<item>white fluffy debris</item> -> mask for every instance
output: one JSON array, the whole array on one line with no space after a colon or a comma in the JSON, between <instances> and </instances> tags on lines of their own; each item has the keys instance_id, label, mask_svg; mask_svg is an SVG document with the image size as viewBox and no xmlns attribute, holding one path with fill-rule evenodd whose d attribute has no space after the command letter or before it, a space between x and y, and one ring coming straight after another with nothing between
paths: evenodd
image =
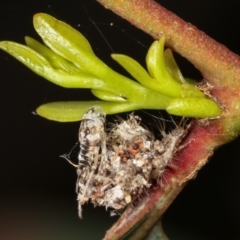
<instances>
[{"instance_id":1,"label":"white fluffy debris","mask_svg":"<svg viewBox=\"0 0 240 240\"><path fill-rule=\"evenodd\" d=\"M105 112L98 106L93 106L83 116L79 131L80 150L78 159L79 161L77 168L78 177L77 186L79 213L80 219L82 216L82 205L90 200L94 206L104 206L107 208L111 208L115 211L120 211L140 196L146 190L151 187L153 182L158 182L178 149L180 142L186 133L186 129L180 127L167 134L165 134L161 140L156 140L151 132L140 125L140 117L130 114L129 119L116 124L113 128L106 133L105 128Z\"/></svg>"}]
</instances>

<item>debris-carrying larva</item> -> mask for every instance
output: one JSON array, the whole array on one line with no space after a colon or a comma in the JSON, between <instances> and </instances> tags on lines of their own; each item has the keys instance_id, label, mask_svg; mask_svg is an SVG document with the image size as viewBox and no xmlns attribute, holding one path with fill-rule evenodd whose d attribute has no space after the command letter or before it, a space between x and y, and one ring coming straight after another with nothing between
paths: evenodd
<instances>
[{"instance_id":1,"label":"debris-carrying larva","mask_svg":"<svg viewBox=\"0 0 240 240\"><path fill-rule=\"evenodd\" d=\"M140 125L140 117L130 114L128 119L116 124L106 132L105 127L105 112L98 106L93 106L86 111L82 118L79 131L80 151L78 157L77 173L78 177L77 184L77 188L79 212L79 217L82 218L82 205L90 200L94 206L102 206L113 209L112 214L122 210L140 196L146 190L150 188L153 182L159 182L167 166L168 167L173 156L179 149L181 140L185 135L187 130L183 128L178 127L167 134L163 134L163 138L157 141L151 132Z\"/></svg>"},{"instance_id":2,"label":"debris-carrying larva","mask_svg":"<svg viewBox=\"0 0 240 240\"><path fill-rule=\"evenodd\" d=\"M82 217L82 210L81 206L91 198L91 194L88 193L93 189L93 185L95 182L95 176L98 170L99 165L99 161L103 158L107 157L106 150L106 135L104 130L105 118L106 115L100 106L94 106L89 109L86 112L83 116L80 126L79 133L80 150L78 158L78 162L79 164L77 170L78 179L76 188L78 196L79 213L79 217Z\"/></svg>"}]
</instances>

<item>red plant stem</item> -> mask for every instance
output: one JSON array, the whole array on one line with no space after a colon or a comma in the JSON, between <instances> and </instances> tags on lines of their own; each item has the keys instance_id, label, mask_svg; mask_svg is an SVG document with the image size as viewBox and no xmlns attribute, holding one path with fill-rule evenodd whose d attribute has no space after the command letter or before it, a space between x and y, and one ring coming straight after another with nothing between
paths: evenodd
<instances>
[{"instance_id":1,"label":"red plant stem","mask_svg":"<svg viewBox=\"0 0 240 240\"><path fill-rule=\"evenodd\" d=\"M136 231L130 239L143 239L159 218L184 186L186 182L194 177L199 169L205 164L215 148L235 138L240 133L240 58L225 47L217 42L195 27L187 23L152 0L96 0L99 2L155 38L158 39L162 36L165 36L166 44L172 49L186 58L198 68L207 82L210 83L212 95L224 106L225 111L221 119L215 120L206 120L204 124L196 121L192 125L188 136L185 140L186 147L178 154L178 168L169 172L166 177L164 187L153 190L149 195L144 198L138 206L128 208L122 215L119 220L106 234L105 240L116 239L122 238L126 233L135 227L144 219L144 225Z\"/></svg>"}]
</instances>

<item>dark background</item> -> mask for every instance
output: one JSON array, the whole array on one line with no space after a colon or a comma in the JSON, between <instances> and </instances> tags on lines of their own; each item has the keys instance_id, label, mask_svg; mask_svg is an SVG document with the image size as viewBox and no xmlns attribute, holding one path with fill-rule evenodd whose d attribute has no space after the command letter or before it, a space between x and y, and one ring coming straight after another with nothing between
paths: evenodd
<instances>
[{"instance_id":1,"label":"dark background","mask_svg":"<svg viewBox=\"0 0 240 240\"><path fill-rule=\"evenodd\" d=\"M83 207L83 221L77 217L77 206L75 190L76 174L75 169L58 155L69 152L77 140L79 123L59 123L46 120L31 113L41 104L52 101L65 100L85 100L93 98L88 90L72 90L60 88L37 76L6 53L0 51L0 107L1 111L0 120L1 145L0 158L0 240L71 240L80 239L89 240L102 239L106 230L116 221L117 217L110 217L103 207L95 209L89 204ZM178 197L164 216L164 228L171 239L182 240L202 239L206 240L219 239L240 239L240 179L239 138L217 150L211 160L200 172L197 178L189 184ZM96 54L107 63L116 69L121 70L108 56L113 52L127 54L144 64L145 54L153 39L104 8L94 0L71 0L67 1L47 0L28 1L24 0L0 0L0 40L10 40L23 43L23 37L27 35L38 38L32 26L32 15L39 12L46 12L68 23L83 33L90 42ZM192 23L220 42L226 45L234 52L240 53L240 39L238 35L240 22L237 1L177 0L158 1L164 6L174 12L187 21ZM178 57L180 66L185 76L201 79L200 73L184 60ZM91 19L95 22L105 38L98 31Z\"/></svg>"}]
</instances>

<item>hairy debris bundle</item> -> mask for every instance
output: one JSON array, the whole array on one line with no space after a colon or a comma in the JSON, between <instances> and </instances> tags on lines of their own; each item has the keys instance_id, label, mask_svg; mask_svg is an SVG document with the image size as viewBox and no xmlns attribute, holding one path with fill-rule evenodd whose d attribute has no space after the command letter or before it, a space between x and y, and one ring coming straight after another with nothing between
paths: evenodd
<instances>
[{"instance_id":1,"label":"hairy debris bundle","mask_svg":"<svg viewBox=\"0 0 240 240\"><path fill-rule=\"evenodd\" d=\"M178 127L169 133L163 135L162 140L156 140L151 132L140 125L140 117L130 114L128 120L120 122L107 132L105 129L105 112L98 106L93 106L83 116L79 131L80 150L78 158L80 163L76 166L78 175L77 186L79 212L79 216L82 217L82 205L90 200L94 206L103 206L114 209L112 214L123 209L129 204L139 197L143 192L150 188L153 182L160 181L165 169L169 166L174 153L179 149L181 140L186 135L186 129Z\"/></svg>"}]
</instances>

